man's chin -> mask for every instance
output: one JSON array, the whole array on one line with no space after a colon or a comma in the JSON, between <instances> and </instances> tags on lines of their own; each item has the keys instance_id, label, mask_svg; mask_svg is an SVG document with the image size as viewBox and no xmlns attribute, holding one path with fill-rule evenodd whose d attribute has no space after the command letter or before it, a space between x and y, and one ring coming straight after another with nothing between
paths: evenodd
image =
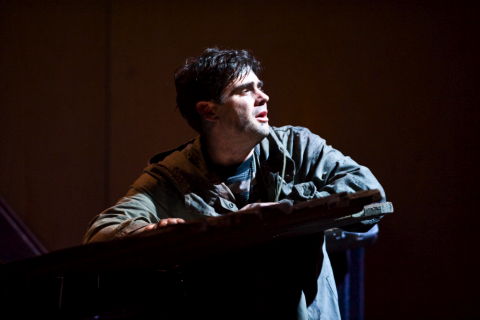
<instances>
[{"instance_id":1,"label":"man's chin","mask_svg":"<svg viewBox=\"0 0 480 320\"><path fill-rule=\"evenodd\" d=\"M263 123L258 126L257 125L257 130L256 130L261 137L263 138L269 135L269 130L270 126L269 126L268 122L264 122L266 123Z\"/></svg>"},{"instance_id":2,"label":"man's chin","mask_svg":"<svg viewBox=\"0 0 480 320\"><path fill-rule=\"evenodd\" d=\"M243 128L242 131L249 136L254 139L258 141L260 141L264 138L268 136L270 132L268 122L264 122L266 123L252 123L248 126Z\"/></svg>"}]
</instances>

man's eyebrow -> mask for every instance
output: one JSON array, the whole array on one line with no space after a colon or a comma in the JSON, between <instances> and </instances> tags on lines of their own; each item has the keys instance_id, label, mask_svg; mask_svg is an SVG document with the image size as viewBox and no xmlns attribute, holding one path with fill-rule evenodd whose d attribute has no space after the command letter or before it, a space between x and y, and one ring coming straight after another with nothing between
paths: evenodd
<instances>
[{"instance_id":1,"label":"man's eyebrow","mask_svg":"<svg viewBox=\"0 0 480 320\"><path fill-rule=\"evenodd\" d=\"M255 82L251 81L252 82L245 83L237 86L233 88L232 93L234 93L242 90L248 88L253 88L255 84ZM259 88L262 88L264 83L262 82L264 81L259 80L257 84L258 89Z\"/></svg>"}]
</instances>

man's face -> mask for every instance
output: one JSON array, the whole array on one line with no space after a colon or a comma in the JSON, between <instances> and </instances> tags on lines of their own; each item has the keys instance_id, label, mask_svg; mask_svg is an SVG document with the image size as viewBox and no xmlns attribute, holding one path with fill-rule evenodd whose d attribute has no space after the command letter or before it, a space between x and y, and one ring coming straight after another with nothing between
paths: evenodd
<instances>
[{"instance_id":1,"label":"man's face","mask_svg":"<svg viewBox=\"0 0 480 320\"><path fill-rule=\"evenodd\" d=\"M263 83L253 71L249 71L245 76L231 82L224 90L222 94L222 103L218 105L217 111L218 121L218 125L221 126L221 131L226 134L241 135L248 139L252 138L259 141L269 134L269 130L267 104L269 97L262 91Z\"/></svg>"}]
</instances>

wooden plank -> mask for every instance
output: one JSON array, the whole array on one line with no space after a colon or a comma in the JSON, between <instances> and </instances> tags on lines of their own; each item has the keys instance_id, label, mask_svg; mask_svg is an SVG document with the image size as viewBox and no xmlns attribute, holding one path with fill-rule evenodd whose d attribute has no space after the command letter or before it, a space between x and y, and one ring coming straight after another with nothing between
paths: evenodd
<instances>
[{"instance_id":1,"label":"wooden plank","mask_svg":"<svg viewBox=\"0 0 480 320\"><path fill-rule=\"evenodd\" d=\"M354 223L364 220L382 216L386 212L374 212L364 216L356 214L365 206L380 200L379 190L372 190L349 194L343 193L294 205L282 204L254 209L245 212L228 214L224 216L194 221L178 225L173 225L139 235L108 242L96 243L60 250L43 256L7 264L3 266L3 272L19 275L23 273L31 277L50 274L61 274L71 272L94 272L132 268L138 269L147 268L169 268L239 249L267 243L279 239L319 233L327 229Z\"/></svg>"}]
</instances>

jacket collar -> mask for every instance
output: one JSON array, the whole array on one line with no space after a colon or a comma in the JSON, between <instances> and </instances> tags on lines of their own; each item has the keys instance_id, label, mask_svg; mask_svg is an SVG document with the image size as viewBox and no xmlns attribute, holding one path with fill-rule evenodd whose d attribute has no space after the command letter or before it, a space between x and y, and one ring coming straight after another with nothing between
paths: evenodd
<instances>
[{"instance_id":1,"label":"jacket collar","mask_svg":"<svg viewBox=\"0 0 480 320\"><path fill-rule=\"evenodd\" d=\"M218 176L209 169L204 155L202 151L202 140L199 136L191 141L173 150L156 155L151 161L160 161L152 165L162 167L162 171L168 175L175 183L181 192L185 194L194 192L200 194L204 193L205 189L213 190L223 195L228 194L228 188L223 184ZM293 180L295 165L290 153L291 149L291 137L286 133L281 136L275 132L274 128L270 127L270 134L255 146L254 153L257 169L257 177L262 178L266 175L270 174L281 175L282 171L284 154L285 156L285 174L283 180L288 183Z\"/></svg>"}]
</instances>

